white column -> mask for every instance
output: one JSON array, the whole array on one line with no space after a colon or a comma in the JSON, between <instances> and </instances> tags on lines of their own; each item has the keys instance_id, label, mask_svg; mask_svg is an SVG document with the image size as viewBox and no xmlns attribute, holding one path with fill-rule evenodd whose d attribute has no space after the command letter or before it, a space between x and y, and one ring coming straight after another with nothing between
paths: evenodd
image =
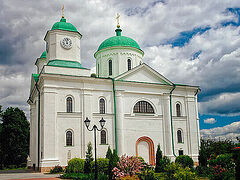
<instances>
[{"instance_id":1,"label":"white column","mask_svg":"<svg viewBox=\"0 0 240 180\"><path fill-rule=\"evenodd\" d=\"M198 135L197 119L196 112L196 108L195 99L192 95L191 97L187 97L188 115L188 124L189 132L190 150L191 150L190 152L191 154L190 155L195 159L198 155L198 140L199 142Z\"/></svg>"},{"instance_id":2,"label":"white column","mask_svg":"<svg viewBox=\"0 0 240 180\"><path fill-rule=\"evenodd\" d=\"M172 158L173 157L172 140L171 120L170 107L170 99L169 94L164 94L163 97L163 125L164 123L163 130L163 136L165 144L160 146L164 146L161 148L164 148L165 155Z\"/></svg>"},{"instance_id":3,"label":"white column","mask_svg":"<svg viewBox=\"0 0 240 180\"><path fill-rule=\"evenodd\" d=\"M117 139L118 151L118 155L120 156L124 154L124 135L123 128L124 130L123 124L124 118L123 101L123 96L122 92L117 92L116 90L116 106L117 122Z\"/></svg>"}]
</instances>

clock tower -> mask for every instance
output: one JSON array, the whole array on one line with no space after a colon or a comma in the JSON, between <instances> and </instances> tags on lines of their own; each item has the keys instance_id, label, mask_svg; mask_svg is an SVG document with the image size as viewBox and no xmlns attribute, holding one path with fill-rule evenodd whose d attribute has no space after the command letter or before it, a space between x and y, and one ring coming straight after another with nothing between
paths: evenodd
<instances>
[{"instance_id":1,"label":"clock tower","mask_svg":"<svg viewBox=\"0 0 240 180\"><path fill-rule=\"evenodd\" d=\"M66 22L66 20L63 15L60 21L55 23L52 27L46 34L45 38L44 39L46 42L46 50L47 54L46 57L47 63L59 62L60 61L68 62L68 61L81 64L80 51L80 40L82 36L77 30L71 23Z\"/></svg>"}]
</instances>

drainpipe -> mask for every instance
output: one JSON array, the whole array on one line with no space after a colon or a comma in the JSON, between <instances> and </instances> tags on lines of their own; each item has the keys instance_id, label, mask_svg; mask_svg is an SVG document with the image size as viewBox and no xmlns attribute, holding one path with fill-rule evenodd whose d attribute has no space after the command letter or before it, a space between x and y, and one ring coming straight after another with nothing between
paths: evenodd
<instances>
[{"instance_id":1,"label":"drainpipe","mask_svg":"<svg viewBox=\"0 0 240 180\"><path fill-rule=\"evenodd\" d=\"M112 79L113 87L113 91L114 105L114 111L115 125L115 148L116 152L118 152L117 139L117 123L116 108L116 97L115 86L115 82L114 78L110 78Z\"/></svg>"},{"instance_id":2,"label":"drainpipe","mask_svg":"<svg viewBox=\"0 0 240 180\"><path fill-rule=\"evenodd\" d=\"M37 160L38 164L38 169L40 172L40 166L39 168L40 164L40 91L37 83L35 84L36 86L36 88L38 92L38 162Z\"/></svg>"},{"instance_id":3,"label":"drainpipe","mask_svg":"<svg viewBox=\"0 0 240 180\"><path fill-rule=\"evenodd\" d=\"M171 126L172 140L172 146L173 154L176 158L176 156L174 148L174 142L173 127L172 112L172 93L176 87L175 83L174 85L173 83L173 88L170 92L170 112L171 122Z\"/></svg>"}]
</instances>

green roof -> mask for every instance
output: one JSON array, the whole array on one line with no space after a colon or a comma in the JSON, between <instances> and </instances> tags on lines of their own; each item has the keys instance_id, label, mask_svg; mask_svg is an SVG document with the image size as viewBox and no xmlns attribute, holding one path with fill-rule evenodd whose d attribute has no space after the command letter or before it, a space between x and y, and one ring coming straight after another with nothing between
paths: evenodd
<instances>
[{"instance_id":1,"label":"green roof","mask_svg":"<svg viewBox=\"0 0 240 180\"><path fill-rule=\"evenodd\" d=\"M79 62L75 61L59 60L55 59L57 60L50 60L47 65L50 66L62 67L73 68L85 69L87 68L83 68L81 64Z\"/></svg>"},{"instance_id":2,"label":"green roof","mask_svg":"<svg viewBox=\"0 0 240 180\"><path fill-rule=\"evenodd\" d=\"M45 58L46 60L46 51L45 51L41 54L40 58Z\"/></svg>"},{"instance_id":3,"label":"green roof","mask_svg":"<svg viewBox=\"0 0 240 180\"><path fill-rule=\"evenodd\" d=\"M131 47L136 48L140 50L141 50L140 47L136 41L130 38L125 36L121 36L121 32L122 30L118 28L118 29L115 30L116 34L116 36L111 37L103 41L99 47L98 50L99 51L106 48L113 47L121 46L124 47Z\"/></svg>"},{"instance_id":4,"label":"green roof","mask_svg":"<svg viewBox=\"0 0 240 180\"><path fill-rule=\"evenodd\" d=\"M33 77L35 82L37 82L39 77L39 74L32 74Z\"/></svg>"},{"instance_id":5,"label":"green roof","mask_svg":"<svg viewBox=\"0 0 240 180\"><path fill-rule=\"evenodd\" d=\"M53 25L51 30L55 30L56 29L70 31L74 32L78 32L76 28L71 23L67 23L65 18L61 18L60 22L57 22Z\"/></svg>"}]
</instances>

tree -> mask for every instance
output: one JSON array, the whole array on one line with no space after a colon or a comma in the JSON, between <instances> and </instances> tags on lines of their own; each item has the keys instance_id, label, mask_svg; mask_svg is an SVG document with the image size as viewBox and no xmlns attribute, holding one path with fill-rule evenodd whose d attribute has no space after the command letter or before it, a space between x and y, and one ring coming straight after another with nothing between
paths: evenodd
<instances>
[{"instance_id":1,"label":"tree","mask_svg":"<svg viewBox=\"0 0 240 180\"><path fill-rule=\"evenodd\" d=\"M14 108L10 107L6 109L6 110L2 115L2 130L0 136L2 158L2 162L5 167L9 167L9 166L13 165L17 167L22 167L26 166L26 163L27 157L29 153L29 122L28 122L24 112L18 108Z\"/></svg>"},{"instance_id":2,"label":"tree","mask_svg":"<svg viewBox=\"0 0 240 180\"><path fill-rule=\"evenodd\" d=\"M113 154L112 155L112 151L109 145L108 148L106 155L106 158L110 160Z\"/></svg>"},{"instance_id":3,"label":"tree","mask_svg":"<svg viewBox=\"0 0 240 180\"><path fill-rule=\"evenodd\" d=\"M155 172L159 173L160 171L161 173L161 164L162 156L162 152L160 148L160 144L158 144L157 148L156 157L156 161Z\"/></svg>"},{"instance_id":4,"label":"tree","mask_svg":"<svg viewBox=\"0 0 240 180\"><path fill-rule=\"evenodd\" d=\"M90 141L87 146L86 157L84 165L84 173L88 173L87 174L91 173L91 163L93 160L92 149L92 145Z\"/></svg>"}]
</instances>

